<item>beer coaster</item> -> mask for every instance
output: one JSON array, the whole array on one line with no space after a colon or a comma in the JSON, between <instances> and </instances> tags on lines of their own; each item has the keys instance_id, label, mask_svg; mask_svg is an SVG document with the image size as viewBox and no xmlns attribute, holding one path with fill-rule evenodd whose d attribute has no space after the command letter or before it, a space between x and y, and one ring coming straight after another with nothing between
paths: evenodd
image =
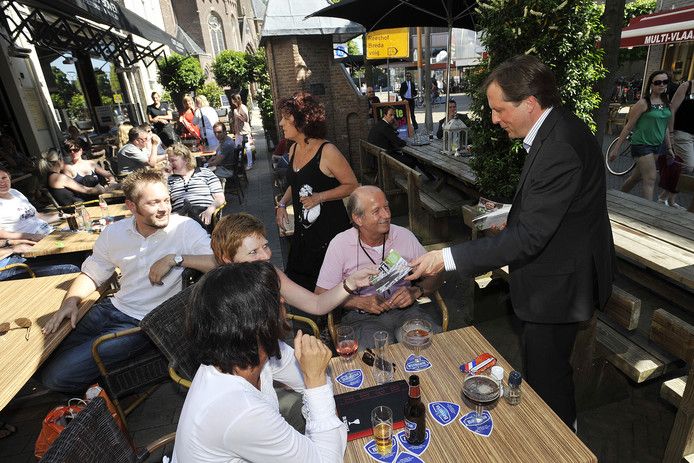
<instances>
[{"instance_id":1,"label":"beer coaster","mask_svg":"<svg viewBox=\"0 0 694 463\"><path fill-rule=\"evenodd\" d=\"M396 463L424 463L424 461L412 454L410 454L406 452L401 452L398 456L395 462Z\"/></svg>"},{"instance_id":2,"label":"beer coaster","mask_svg":"<svg viewBox=\"0 0 694 463\"><path fill-rule=\"evenodd\" d=\"M416 372L426 370L432 366L428 359L423 356L418 357L420 358L415 358L414 354L411 354L405 362L405 372Z\"/></svg>"},{"instance_id":3,"label":"beer coaster","mask_svg":"<svg viewBox=\"0 0 694 463\"><path fill-rule=\"evenodd\" d=\"M355 369L343 373L338 376L335 380L340 384L344 386L349 388L356 389L360 388L363 382L363 371L360 369Z\"/></svg>"},{"instance_id":4,"label":"beer coaster","mask_svg":"<svg viewBox=\"0 0 694 463\"><path fill-rule=\"evenodd\" d=\"M375 440L370 441L363 446L367 454L373 459L378 462L389 463L393 463L398 453L398 448L397 443L395 437L391 437L391 450L390 454L386 455L382 455L378 453Z\"/></svg>"},{"instance_id":5,"label":"beer coaster","mask_svg":"<svg viewBox=\"0 0 694 463\"><path fill-rule=\"evenodd\" d=\"M400 445L408 452L415 455L421 455L428 448L430 441L430 430L426 428L425 438L424 443L417 445L413 445L407 442L406 435L406 431L402 431L397 434L397 438Z\"/></svg>"},{"instance_id":6,"label":"beer coaster","mask_svg":"<svg viewBox=\"0 0 694 463\"><path fill-rule=\"evenodd\" d=\"M460 410L460 405L451 402L440 401L436 402L430 402L428 405L428 409L431 416L439 425L446 426L455 420Z\"/></svg>"},{"instance_id":7,"label":"beer coaster","mask_svg":"<svg viewBox=\"0 0 694 463\"><path fill-rule=\"evenodd\" d=\"M65 245L63 241L56 241L55 244L56 247L59 248L64 248Z\"/></svg>"},{"instance_id":8,"label":"beer coaster","mask_svg":"<svg viewBox=\"0 0 694 463\"><path fill-rule=\"evenodd\" d=\"M493 420L491 414L487 410L483 410L483 417L482 421L478 424L475 423L475 412L473 411L465 415L459 420L464 427L470 431L481 436L485 437L489 437L492 432L493 428Z\"/></svg>"}]
</instances>

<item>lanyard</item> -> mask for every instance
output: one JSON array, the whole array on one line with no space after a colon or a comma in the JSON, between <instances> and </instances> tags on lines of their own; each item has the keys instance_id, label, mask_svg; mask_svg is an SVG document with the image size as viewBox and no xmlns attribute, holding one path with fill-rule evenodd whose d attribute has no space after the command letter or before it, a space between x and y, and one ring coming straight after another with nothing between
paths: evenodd
<instances>
[{"instance_id":1,"label":"lanyard","mask_svg":"<svg viewBox=\"0 0 694 463\"><path fill-rule=\"evenodd\" d=\"M358 243L360 247L369 260L375 265L378 265L367 252L365 248L363 247L359 234L358 235ZM383 262L385 257L385 250L386 234L383 235L382 253L381 262Z\"/></svg>"}]
</instances>

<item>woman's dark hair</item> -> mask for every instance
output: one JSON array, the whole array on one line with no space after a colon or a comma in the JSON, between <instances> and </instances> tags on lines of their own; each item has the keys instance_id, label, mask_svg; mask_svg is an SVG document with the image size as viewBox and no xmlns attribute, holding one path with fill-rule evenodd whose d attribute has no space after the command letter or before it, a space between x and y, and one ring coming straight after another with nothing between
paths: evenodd
<instances>
[{"instance_id":1,"label":"woman's dark hair","mask_svg":"<svg viewBox=\"0 0 694 463\"><path fill-rule=\"evenodd\" d=\"M538 58L531 55L519 55L505 61L495 68L485 80L483 85L485 89L494 82L503 90L504 101L519 103L530 96L535 96L543 110L551 106L561 106L561 100L554 74L548 66L541 62Z\"/></svg>"},{"instance_id":2,"label":"woman's dark hair","mask_svg":"<svg viewBox=\"0 0 694 463\"><path fill-rule=\"evenodd\" d=\"M644 94L644 98L647 104L647 110L650 110L652 106L651 99L651 86L652 82L657 75L662 74L666 75L668 80L671 81L672 80L670 74L665 70L658 70L651 73L648 78L647 81ZM666 90L661 94L661 99L666 106L669 106L669 97L666 86Z\"/></svg>"},{"instance_id":3,"label":"woman's dark hair","mask_svg":"<svg viewBox=\"0 0 694 463\"><path fill-rule=\"evenodd\" d=\"M215 366L225 373L233 374L235 368L242 369L259 365L259 346L270 356L280 357L279 339L282 335L283 323L280 311L280 287L278 275L273 265L267 262L246 263L223 265L206 274L196 285L187 308L186 319L186 332L193 346L194 354L201 363Z\"/></svg>"},{"instance_id":4,"label":"woman's dark hair","mask_svg":"<svg viewBox=\"0 0 694 463\"><path fill-rule=\"evenodd\" d=\"M327 131L325 107L318 99L308 92L300 91L294 94L292 98L285 98L280 101L279 106L279 111L283 116L290 115L294 117L294 124L298 131L302 133L305 137L306 142L312 138L320 139L325 138Z\"/></svg>"}]
</instances>

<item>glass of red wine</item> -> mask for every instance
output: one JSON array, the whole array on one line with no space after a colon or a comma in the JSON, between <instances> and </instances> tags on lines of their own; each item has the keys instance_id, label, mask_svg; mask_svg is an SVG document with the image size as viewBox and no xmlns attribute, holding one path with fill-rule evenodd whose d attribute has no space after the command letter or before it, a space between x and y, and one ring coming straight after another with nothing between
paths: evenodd
<instances>
[{"instance_id":1,"label":"glass of red wine","mask_svg":"<svg viewBox=\"0 0 694 463\"><path fill-rule=\"evenodd\" d=\"M345 360L350 360L355 355L358 350L358 342L353 327L346 325L339 325L336 330L336 349L339 355Z\"/></svg>"},{"instance_id":2,"label":"glass of red wine","mask_svg":"<svg viewBox=\"0 0 694 463\"><path fill-rule=\"evenodd\" d=\"M466 375L463 385L463 395L475 405L475 423L478 424L484 420L483 415L484 407L493 405L500 395L500 389L497 380L492 377L489 369L479 372L471 372Z\"/></svg>"}]
</instances>

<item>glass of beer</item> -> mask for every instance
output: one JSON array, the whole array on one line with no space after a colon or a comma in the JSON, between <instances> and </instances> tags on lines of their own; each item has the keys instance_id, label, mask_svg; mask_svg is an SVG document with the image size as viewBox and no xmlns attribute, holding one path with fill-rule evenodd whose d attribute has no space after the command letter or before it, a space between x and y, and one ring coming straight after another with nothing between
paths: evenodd
<instances>
[{"instance_id":1,"label":"glass of beer","mask_svg":"<svg viewBox=\"0 0 694 463\"><path fill-rule=\"evenodd\" d=\"M432 326L430 322L422 319L410 319L405 322L402 327L402 332L403 338L406 344L413 349L416 361L420 359L420 353L422 348L427 346L430 344L432 331Z\"/></svg>"},{"instance_id":2,"label":"glass of beer","mask_svg":"<svg viewBox=\"0 0 694 463\"><path fill-rule=\"evenodd\" d=\"M336 349L340 356L345 360L350 360L358 350L358 342L353 327L346 325L339 325L336 330L336 340L337 342Z\"/></svg>"},{"instance_id":3,"label":"glass of beer","mask_svg":"<svg viewBox=\"0 0 694 463\"><path fill-rule=\"evenodd\" d=\"M372 410L371 415L372 425L374 437L376 444L378 453L383 456L390 455L392 450L392 433L393 417L392 410L386 406L378 406Z\"/></svg>"},{"instance_id":4,"label":"glass of beer","mask_svg":"<svg viewBox=\"0 0 694 463\"><path fill-rule=\"evenodd\" d=\"M500 392L499 384L491 375L489 370L484 371L468 373L464 381L463 388L463 393L467 399L471 401L475 406L475 423L478 424L483 421L483 415L484 407L492 405L499 398Z\"/></svg>"}]
</instances>

